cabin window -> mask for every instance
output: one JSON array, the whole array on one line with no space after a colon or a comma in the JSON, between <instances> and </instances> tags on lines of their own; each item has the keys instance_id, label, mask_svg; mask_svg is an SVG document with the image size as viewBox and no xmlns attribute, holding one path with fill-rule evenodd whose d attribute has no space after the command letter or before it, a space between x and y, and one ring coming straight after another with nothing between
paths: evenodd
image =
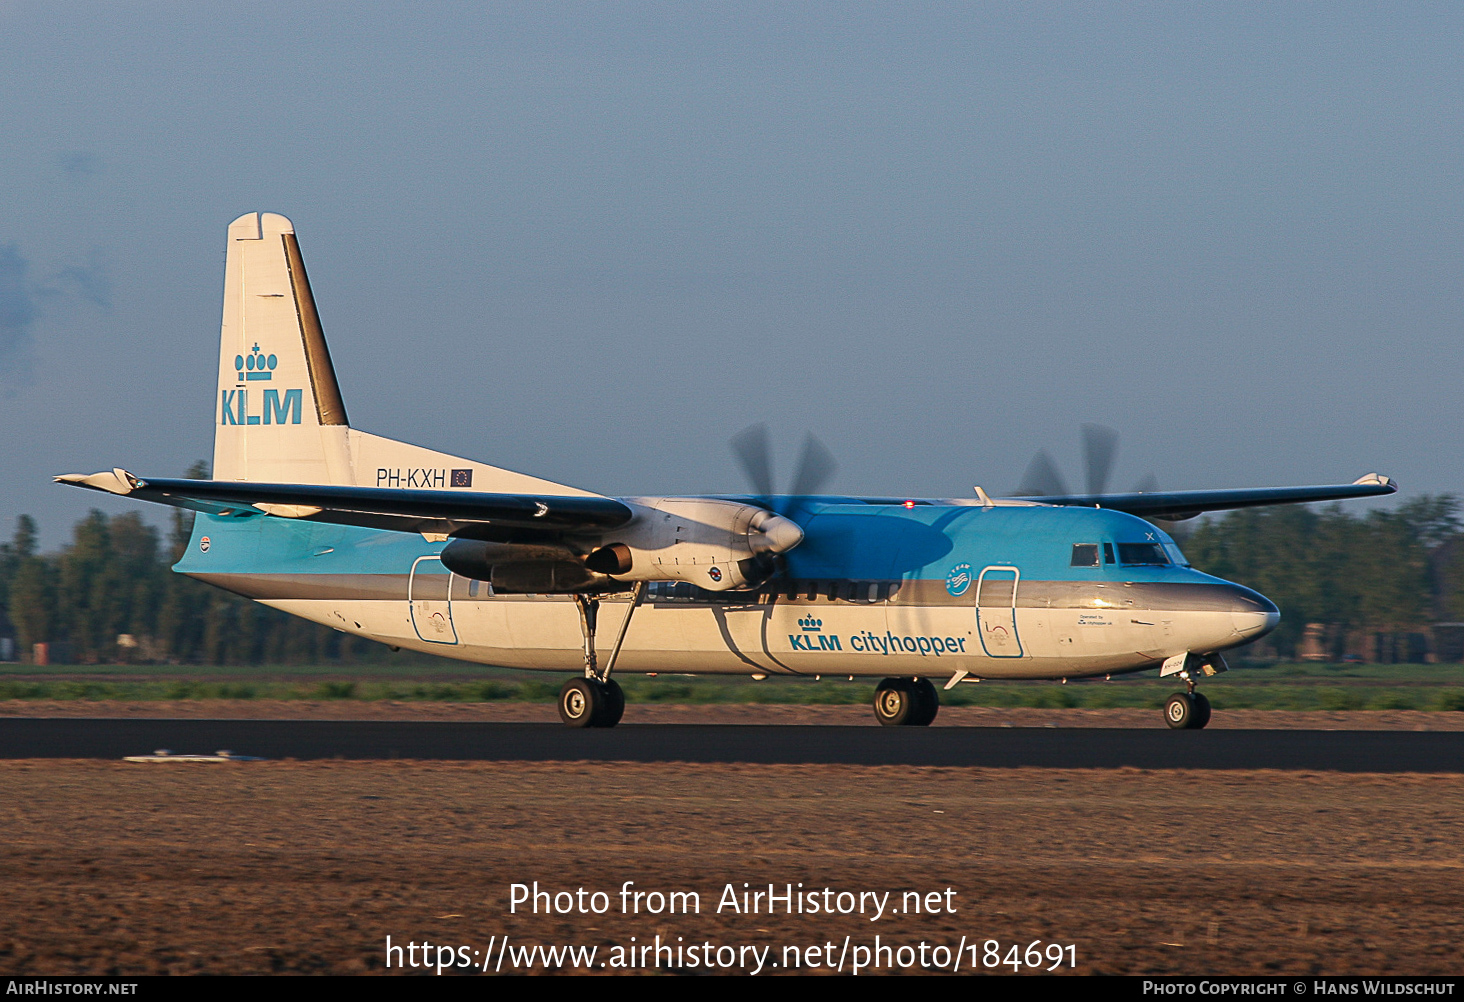
<instances>
[{"instance_id":1,"label":"cabin window","mask_svg":"<svg viewBox=\"0 0 1464 1002\"><path fill-rule=\"evenodd\" d=\"M1114 564L1115 560L1113 547L1111 543L1104 543L1103 546L1105 564Z\"/></svg>"},{"instance_id":2,"label":"cabin window","mask_svg":"<svg viewBox=\"0 0 1464 1002\"><path fill-rule=\"evenodd\" d=\"M1098 565L1098 544L1092 543L1073 544L1070 567L1093 567Z\"/></svg>"},{"instance_id":3,"label":"cabin window","mask_svg":"<svg viewBox=\"0 0 1464 1002\"><path fill-rule=\"evenodd\" d=\"M468 588L468 596L471 598L476 598L479 592L480 582L475 579L469 581Z\"/></svg>"},{"instance_id":4,"label":"cabin window","mask_svg":"<svg viewBox=\"0 0 1464 1002\"><path fill-rule=\"evenodd\" d=\"M867 601L871 603L878 602L880 587L877 583L870 583L867 587Z\"/></svg>"},{"instance_id":5,"label":"cabin window","mask_svg":"<svg viewBox=\"0 0 1464 1002\"><path fill-rule=\"evenodd\" d=\"M827 596L830 602L837 600L839 593L839 583L836 581L831 581L827 583Z\"/></svg>"},{"instance_id":6,"label":"cabin window","mask_svg":"<svg viewBox=\"0 0 1464 1002\"><path fill-rule=\"evenodd\" d=\"M1168 556L1160 545L1156 543L1118 543L1119 558L1123 565L1166 565L1170 563Z\"/></svg>"}]
</instances>

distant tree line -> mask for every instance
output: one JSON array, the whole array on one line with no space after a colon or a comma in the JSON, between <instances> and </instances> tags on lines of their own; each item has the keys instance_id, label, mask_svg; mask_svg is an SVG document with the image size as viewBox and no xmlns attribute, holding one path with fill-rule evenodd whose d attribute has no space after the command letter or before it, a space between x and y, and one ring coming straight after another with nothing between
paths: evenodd
<instances>
[{"instance_id":1,"label":"distant tree line","mask_svg":"<svg viewBox=\"0 0 1464 1002\"><path fill-rule=\"evenodd\" d=\"M1452 661L1464 659L1464 630L1446 625L1464 620L1464 535L1461 531L1459 499L1451 495L1422 495L1392 509L1355 514L1339 505L1316 509L1300 506L1280 506L1239 511L1205 521L1186 533L1180 523L1183 550L1196 568L1254 588L1276 602L1283 616L1277 629L1251 651L1288 657L1307 655L1338 659L1348 656L1383 662L1423 660L1425 654Z\"/></svg>"},{"instance_id":2,"label":"distant tree line","mask_svg":"<svg viewBox=\"0 0 1464 1002\"><path fill-rule=\"evenodd\" d=\"M1240 511L1194 524L1172 526L1194 567L1258 589L1283 610L1280 626L1246 654L1337 659L1350 655L1372 661L1464 659L1464 628L1441 627L1437 624L1464 621L1464 543L1458 498L1444 494L1411 499L1393 510L1353 514L1339 506L1317 509L1289 506ZM38 553L36 522L22 514L10 541L0 545L0 638L12 638L16 653L27 656L37 642L55 645L65 659L85 663L136 661L223 664L300 664L381 662L389 657L385 646L301 620L170 571L190 539L193 513L174 509L170 530L162 535L134 512L110 517L95 510L74 526L71 540L57 554ZM208 476L201 463L188 472L191 477Z\"/></svg>"},{"instance_id":3,"label":"distant tree line","mask_svg":"<svg viewBox=\"0 0 1464 1002\"><path fill-rule=\"evenodd\" d=\"M16 653L28 658L37 643L51 644L59 659L87 663L163 662L214 664L302 664L382 662L389 657L388 648L274 610L171 571L171 566L182 556L192 532L193 512L173 508L170 528L164 536L134 512L109 517L96 509L74 526L71 540L56 554L37 553L37 525L30 515L20 515L11 541L0 545L0 638L12 638ZM207 478L207 467L200 462L187 472L190 478Z\"/></svg>"}]
</instances>

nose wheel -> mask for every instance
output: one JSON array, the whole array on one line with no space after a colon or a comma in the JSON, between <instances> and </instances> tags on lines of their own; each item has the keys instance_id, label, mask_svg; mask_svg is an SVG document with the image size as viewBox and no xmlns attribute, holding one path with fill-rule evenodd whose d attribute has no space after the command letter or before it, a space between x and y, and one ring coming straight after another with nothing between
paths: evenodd
<instances>
[{"instance_id":1,"label":"nose wheel","mask_svg":"<svg viewBox=\"0 0 1464 1002\"><path fill-rule=\"evenodd\" d=\"M1211 714L1211 705L1207 697L1195 690L1171 695L1166 701L1163 710L1165 721L1171 729L1202 729L1208 724Z\"/></svg>"}]
</instances>

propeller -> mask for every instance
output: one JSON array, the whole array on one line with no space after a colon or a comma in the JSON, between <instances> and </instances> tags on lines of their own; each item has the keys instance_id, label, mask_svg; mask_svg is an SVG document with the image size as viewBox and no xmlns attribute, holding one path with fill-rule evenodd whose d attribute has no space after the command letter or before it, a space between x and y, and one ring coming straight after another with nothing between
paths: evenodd
<instances>
[{"instance_id":1,"label":"propeller","mask_svg":"<svg viewBox=\"0 0 1464 1002\"><path fill-rule=\"evenodd\" d=\"M1119 434L1116 430L1099 424L1085 423L1081 429L1087 493L1093 495L1106 493L1117 454ZM1017 496L1035 497L1071 495L1067 485L1051 455L1044 449L1038 451L1030 462L1016 491ZM1159 488L1157 478L1150 472L1133 487L1134 492L1154 492Z\"/></svg>"},{"instance_id":2,"label":"propeller","mask_svg":"<svg viewBox=\"0 0 1464 1002\"><path fill-rule=\"evenodd\" d=\"M771 497L773 492L772 481L770 436L766 424L755 424L732 436L730 447L742 466L759 499Z\"/></svg>"},{"instance_id":3,"label":"propeller","mask_svg":"<svg viewBox=\"0 0 1464 1002\"><path fill-rule=\"evenodd\" d=\"M760 423L748 427L732 437L730 445L754 490L757 503L763 510L755 515L749 525L749 539L754 555L743 570L750 582L758 582L779 572L781 555L799 545L804 538L801 528L786 515L795 497L816 494L836 473L837 463L827 448L810 433L806 436L793 479L791 496L774 495L770 434L767 425Z\"/></svg>"},{"instance_id":4,"label":"propeller","mask_svg":"<svg viewBox=\"0 0 1464 1002\"><path fill-rule=\"evenodd\" d=\"M1087 479L1088 494L1106 494L1106 488L1116 455L1119 435L1116 430L1100 425L1088 423L1081 428Z\"/></svg>"},{"instance_id":5,"label":"propeller","mask_svg":"<svg viewBox=\"0 0 1464 1002\"><path fill-rule=\"evenodd\" d=\"M1038 451L1030 462L1016 491L1017 495L1022 497L1065 495L1070 493L1050 454L1044 449Z\"/></svg>"},{"instance_id":6,"label":"propeller","mask_svg":"<svg viewBox=\"0 0 1464 1002\"><path fill-rule=\"evenodd\" d=\"M839 466L831 452L809 432L806 436L792 482L791 496L780 498L774 495L770 435L766 424L759 423L746 428L732 437L730 446L747 476L760 505L778 514L783 514L790 497L813 495L832 479Z\"/></svg>"}]
</instances>

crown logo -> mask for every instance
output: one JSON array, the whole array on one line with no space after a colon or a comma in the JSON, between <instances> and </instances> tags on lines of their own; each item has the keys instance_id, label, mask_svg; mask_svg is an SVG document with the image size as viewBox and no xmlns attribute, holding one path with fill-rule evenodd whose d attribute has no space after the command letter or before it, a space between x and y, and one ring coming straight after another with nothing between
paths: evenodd
<instances>
[{"instance_id":1,"label":"crown logo","mask_svg":"<svg viewBox=\"0 0 1464 1002\"><path fill-rule=\"evenodd\" d=\"M822 623L821 619L810 616L798 619L798 624L803 631L810 632L820 632Z\"/></svg>"},{"instance_id":2,"label":"crown logo","mask_svg":"<svg viewBox=\"0 0 1464 1002\"><path fill-rule=\"evenodd\" d=\"M266 357L261 351L259 345L255 342L248 357L241 355L236 355L235 366L238 371L238 381L272 380L272 372L277 366L277 357L271 354Z\"/></svg>"}]
</instances>

